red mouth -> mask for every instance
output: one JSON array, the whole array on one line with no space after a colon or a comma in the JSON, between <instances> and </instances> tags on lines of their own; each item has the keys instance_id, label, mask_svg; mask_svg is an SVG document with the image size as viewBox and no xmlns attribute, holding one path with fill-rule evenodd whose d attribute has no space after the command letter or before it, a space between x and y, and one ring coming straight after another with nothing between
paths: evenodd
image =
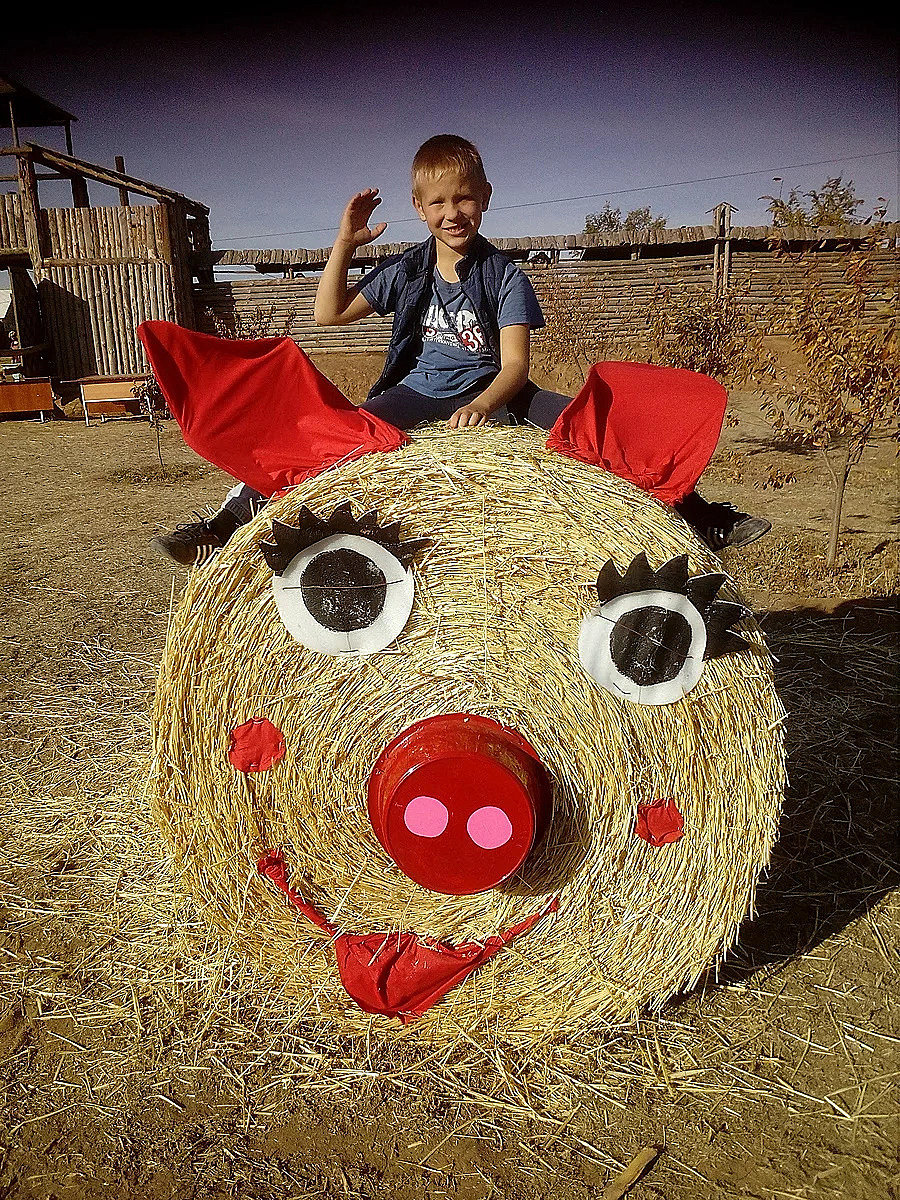
<instances>
[{"instance_id":1,"label":"red mouth","mask_svg":"<svg viewBox=\"0 0 900 1200\"><path fill-rule=\"evenodd\" d=\"M286 862L281 849L265 854L258 862L258 871L271 880L308 919L333 937L341 981L352 999L366 1012L398 1018L405 1025L423 1014L454 987L518 936L529 931L546 915L558 909L558 897L551 901L544 909L501 933L487 938L484 943L472 942L454 946L450 943L425 939L411 932L380 932L363 935L339 933L335 927L288 883Z\"/></svg>"}]
</instances>

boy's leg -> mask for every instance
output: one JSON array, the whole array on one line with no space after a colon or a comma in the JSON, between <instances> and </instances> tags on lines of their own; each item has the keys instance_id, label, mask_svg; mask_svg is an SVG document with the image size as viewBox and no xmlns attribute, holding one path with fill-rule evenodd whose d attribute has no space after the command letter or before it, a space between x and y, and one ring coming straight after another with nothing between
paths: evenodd
<instances>
[{"instance_id":1,"label":"boy's leg","mask_svg":"<svg viewBox=\"0 0 900 1200\"><path fill-rule=\"evenodd\" d=\"M520 392L508 405L512 424L522 424L526 422L548 431L553 427L562 411L571 403L571 397L540 388L529 380Z\"/></svg>"},{"instance_id":2,"label":"boy's leg","mask_svg":"<svg viewBox=\"0 0 900 1200\"><path fill-rule=\"evenodd\" d=\"M763 518L753 516L739 510L732 504L725 502L708 502L695 490L674 505L675 510L694 527L701 539L715 552L729 546L739 547L749 544L768 533L772 524Z\"/></svg>"},{"instance_id":3,"label":"boy's leg","mask_svg":"<svg viewBox=\"0 0 900 1200\"><path fill-rule=\"evenodd\" d=\"M198 515L195 521L178 525L173 531L153 539L150 544L157 552L182 565L191 566L200 564L225 545L237 528L249 522L268 500L264 495L244 484L238 483L229 491L221 508L211 517L203 518Z\"/></svg>"},{"instance_id":4,"label":"boy's leg","mask_svg":"<svg viewBox=\"0 0 900 1200\"><path fill-rule=\"evenodd\" d=\"M363 404L362 408L402 430L408 430L421 423L436 420L447 420L467 399L463 397L441 398L427 396L399 383Z\"/></svg>"},{"instance_id":5,"label":"boy's leg","mask_svg":"<svg viewBox=\"0 0 900 1200\"><path fill-rule=\"evenodd\" d=\"M715 552L728 546L739 547L749 544L769 532L772 524L764 519L742 512L730 503L709 503L696 490L674 505L675 510L694 527L699 536ZM530 380L520 394L508 405L513 424L520 424L526 421L543 429L550 430L569 401L569 397L539 389Z\"/></svg>"},{"instance_id":6,"label":"boy's leg","mask_svg":"<svg viewBox=\"0 0 900 1200\"><path fill-rule=\"evenodd\" d=\"M237 483L227 494L225 502L220 512L226 512L234 516L239 526L248 523L268 501L266 496L245 484Z\"/></svg>"},{"instance_id":7,"label":"boy's leg","mask_svg":"<svg viewBox=\"0 0 900 1200\"><path fill-rule=\"evenodd\" d=\"M376 415L398 428L407 430L423 422L448 419L461 407L482 393L482 385L450 398L437 398L424 395L400 383L365 403L363 409ZM539 389L530 381L514 399L491 414L490 421L502 424L523 424L526 420L549 429L565 406L570 402L570 398Z\"/></svg>"},{"instance_id":8,"label":"boy's leg","mask_svg":"<svg viewBox=\"0 0 900 1200\"><path fill-rule=\"evenodd\" d=\"M550 430L563 410L568 406L572 398L567 396L539 388L529 379L522 389L506 406L509 413L509 423L515 425L529 423L545 430Z\"/></svg>"}]
</instances>

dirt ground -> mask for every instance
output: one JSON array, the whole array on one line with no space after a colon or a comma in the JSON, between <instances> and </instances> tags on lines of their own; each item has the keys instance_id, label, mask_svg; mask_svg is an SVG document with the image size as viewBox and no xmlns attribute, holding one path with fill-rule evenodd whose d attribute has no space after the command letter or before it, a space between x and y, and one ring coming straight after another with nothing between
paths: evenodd
<instances>
[{"instance_id":1,"label":"dirt ground","mask_svg":"<svg viewBox=\"0 0 900 1200\"><path fill-rule=\"evenodd\" d=\"M790 786L774 861L737 951L695 991L609 1035L529 1052L474 1046L437 1056L410 1036L390 1044L316 1039L277 999L251 987L236 948L218 943L177 885L141 795L149 742L148 708L170 606L186 577L147 548L153 533L218 505L230 480L184 447L174 421L163 422L159 443L146 421L4 420L0 444L9 522L3 544L0 996L0 1196L48 1200L351 1197L405 1200L597 1198L619 1169L645 1146L663 1146L661 1157L630 1194L638 1200L887 1200L898 1195L897 1050L900 1040L896 834L898 491L894 447L885 436L873 442L849 484L840 568L824 571L828 481L816 458L775 446L753 395L740 393L703 487L705 494L770 518L772 535L722 560L761 619L778 662L779 686L789 713ZM353 399L361 399L379 361L331 354L318 363ZM763 486L775 468L794 480L777 492Z\"/></svg>"}]
</instances>

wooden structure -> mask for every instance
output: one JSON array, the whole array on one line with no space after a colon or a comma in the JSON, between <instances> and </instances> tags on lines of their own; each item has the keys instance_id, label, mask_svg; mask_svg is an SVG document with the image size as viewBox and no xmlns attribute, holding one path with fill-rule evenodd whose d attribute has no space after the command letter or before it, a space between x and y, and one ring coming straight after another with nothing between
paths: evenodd
<instances>
[{"instance_id":1,"label":"wooden structure","mask_svg":"<svg viewBox=\"0 0 900 1200\"><path fill-rule=\"evenodd\" d=\"M109 378L81 379L80 384L80 396L84 415L85 425L90 425L91 413L98 414L102 423L110 416L129 415L139 415L142 411L140 401L133 394L132 389L137 381L131 375L118 378Z\"/></svg>"},{"instance_id":2,"label":"wooden structure","mask_svg":"<svg viewBox=\"0 0 900 1200\"><path fill-rule=\"evenodd\" d=\"M50 379L32 379L17 381L5 381L0 384L0 415L30 413L37 413L41 421L54 410L56 397Z\"/></svg>"},{"instance_id":3,"label":"wooden structure","mask_svg":"<svg viewBox=\"0 0 900 1200\"><path fill-rule=\"evenodd\" d=\"M598 333L612 337L640 335L653 294L659 289L735 292L749 309L762 316L773 306L775 284L796 269L790 262L777 262L771 246L781 231L767 227L732 227L730 205L722 204L715 208L713 225L659 230L636 237L621 233L598 235L589 234L491 240L525 269L546 309L556 296L585 307ZM234 250L213 252L210 262L221 267L249 267L259 276L196 286L197 328L233 332L263 319L272 334L289 333L306 351L384 351L390 338L391 320L374 316L345 327L325 329L314 324L312 307L318 278L330 250ZM838 235L832 230L804 229L791 232L791 248L814 250L826 281L840 284L843 258L839 247L871 235L870 227L856 226ZM898 286L898 225L886 226L878 267L886 287ZM412 243L365 246L351 264L362 272Z\"/></svg>"},{"instance_id":4,"label":"wooden structure","mask_svg":"<svg viewBox=\"0 0 900 1200\"><path fill-rule=\"evenodd\" d=\"M15 187L0 195L0 267L10 271L17 341L25 353L22 375L45 374L67 381L93 376L144 375L149 368L134 329L144 319L168 319L192 328L194 324L193 286L196 254L209 255L208 207L171 190L126 174L120 157L114 170L73 156L69 123L75 118L7 79L0 79L0 99L7 98L8 114L0 113L0 126L11 130L13 144L0 151L0 159L12 167L0 180ZM65 125L67 152L20 140L18 131L24 124ZM46 179L67 180L71 184L72 207L44 207L38 189ZM88 188L99 184L115 190L115 204L93 205ZM211 280L211 271L199 276Z\"/></svg>"},{"instance_id":5,"label":"wooden structure","mask_svg":"<svg viewBox=\"0 0 900 1200\"><path fill-rule=\"evenodd\" d=\"M0 129L9 129L13 143L0 154L11 170L0 178L0 267L10 271L21 379L51 377L60 390L82 396L79 383L141 378L149 367L134 330L143 319L163 319L206 331L253 336L288 334L307 351L384 351L390 336L391 320L373 316L347 327L321 328L313 320L314 294L330 249L212 250L207 207L176 192L127 174L121 156L112 170L73 155L70 114L9 79L0 77ZM738 290L744 302L762 312L773 302L773 282L790 267L774 260L771 245L776 229L732 227L733 207L723 202L712 211L712 224L641 233L588 234L493 240L531 276L540 299L550 308L556 299L587 313L598 336L634 337L644 328L650 300L659 289ZM862 226L840 232L818 229L791 231L792 245L814 248L837 283L842 262L838 246L872 231ZM37 125L65 129L66 151L20 140L20 128ZM372 244L361 249L351 265L358 274L411 244ZM38 194L44 180L67 180L71 188L71 207L44 207ZM889 226L882 265L886 282L897 285L897 226ZM214 268L246 267L256 276L216 283ZM113 202L102 206L91 202L98 185L111 190Z\"/></svg>"}]
</instances>

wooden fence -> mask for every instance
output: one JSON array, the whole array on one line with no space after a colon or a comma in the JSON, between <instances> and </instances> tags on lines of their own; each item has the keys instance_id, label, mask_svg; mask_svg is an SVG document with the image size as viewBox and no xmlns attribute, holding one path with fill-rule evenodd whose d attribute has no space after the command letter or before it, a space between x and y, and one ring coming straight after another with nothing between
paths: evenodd
<instances>
[{"instance_id":1,"label":"wooden fence","mask_svg":"<svg viewBox=\"0 0 900 1200\"><path fill-rule=\"evenodd\" d=\"M53 209L43 210L47 252L38 289L41 306L59 374L71 378L94 375L107 376L143 373L149 368L134 330L143 319L177 320L179 315L176 294L177 273L172 268L167 209L161 205L137 205L133 206Z\"/></svg>"},{"instance_id":2,"label":"wooden fence","mask_svg":"<svg viewBox=\"0 0 900 1200\"><path fill-rule=\"evenodd\" d=\"M599 248L617 256L570 261L555 253L556 262L533 261L540 242L554 239L520 239L497 243L506 252L518 257L546 308L559 293L577 298L591 318L592 329L601 337L640 337L653 296L662 289L711 293L725 288L738 295L749 310L764 321L773 311L777 289L799 278L800 264L777 258L759 234L773 231L752 230L753 238L729 237L725 249L710 228L689 232L706 235L701 242L682 239L657 244L663 253L645 245L623 257L621 240ZM279 278L266 273L259 278L245 278L194 287L198 327L209 332L239 332L252 324L260 333L289 334L307 351L384 351L390 336L390 318L372 317L343 328L321 328L313 320L313 304L318 278L312 274ZM322 266L326 252L318 251L230 251L225 265L253 264L264 270L311 271ZM844 259L832 240L831 246L814 250L825 287L836 288L841 284ZM885 291L898 288L898 251L887 247L877 256L876 274ZM878 319L873 309L866 319Z\"/></svg>"},{"instance_id":3,"label":"wooden fence","mask_svg":"<svg viewBox=\"0 0 900 1200\"><path fill-rule=\"evenodd\" d=\"M60 380L142 374L149 369L135 330L143 320L156 318L194 327L193 280L213 278L194 258L209 253L207 206L160 186L125 174L121 158L113 170L31 142L0 149L0 160L15 167L15 175L3 175L3 181L16 183L16 190L0 194L0 265L11 271L16 334L30 373L48 373ZM39 191L46 179L68 180L72 189L72 207L47 207L40 202ZM119 205L91 205L88 184L118 189Z\"/></svg>"},{"instance_id":4,"label":"wooden fence","mask_svg":"<svg viewBox=\"0 0 900 1200\"><path fill-rule=\"evenodd\" d=\"M26 235L20 200L18 194L14 193L0 193L0 247L26 253Z\"/></svg>"}]
</instances>

